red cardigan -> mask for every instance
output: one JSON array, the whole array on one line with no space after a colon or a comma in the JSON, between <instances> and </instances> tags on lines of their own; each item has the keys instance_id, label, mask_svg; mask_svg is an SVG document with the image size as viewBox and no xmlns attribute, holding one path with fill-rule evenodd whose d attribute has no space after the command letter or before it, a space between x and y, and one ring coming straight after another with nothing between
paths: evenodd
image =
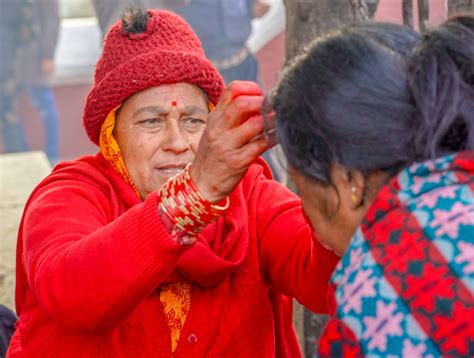
<instances>
[{"instance_id":1,"label":"red cardigan","mask_svg":"<svg viewBox=\"0 0 474 358\"><path fill-rule=\"evenodd\" d=\"M159 298L159 284L185 278L194 282L191 305L174 357L217 357L230 356L253 357L300 356L291 322L291 307L285 297L275 292L294 297L314 311L327 312L325 302L328 280L338 259L312 240L310 231L301 212L300 200L284 187L268 178L267 168L260 160L251 166L241 183L231 195L232 204L229 213L203 231L199 244L189 247L176 245L162 224L158 214L156 194L150 194L143 203L99 153L59 165L33 192L25 208L19 233L17 256L17 277L16 302L19 321L10 346L9 357L158 357L171 356L170 336ZM206 276L206 267L214 266L213 259L222 267L231 267L230 273L211 272Z\"/></svg>"}]
</instances>

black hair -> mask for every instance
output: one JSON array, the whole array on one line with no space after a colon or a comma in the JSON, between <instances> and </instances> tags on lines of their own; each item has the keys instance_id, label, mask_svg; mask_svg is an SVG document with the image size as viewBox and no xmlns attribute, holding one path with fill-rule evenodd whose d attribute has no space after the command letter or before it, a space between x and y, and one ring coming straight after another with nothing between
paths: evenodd
<instances>
[{"instance_id":1,"label":"black hair","mask_svg":"<svg viewBox=\"0 0 474 358\"><path fill-rule=\"evenodd\" d=\"M270 99L277 114L277 128L280 141L290 165L307 176L327 185L331 185L329 170L332 163L337 163L363 172L384 171L392 175L408 164L443 154L447 149L454 151L473 148L467 144L467 139L459 142L459 136L472 137L472 93L465 89L470 86L460 77L472 78L472 44L460 52L458 63L446 69L446 64L439 61L428 62L434 55L429 39L435 38L443 43L449 40L446 34L442 40L438 32L448 31L455 38L452 20L426 36L423 42L418 34L411 29L394 24L367 22L350 26L313 42L285 68L276 89ZM454 76L459 98L448 103L449 115L444 112L432 117L433 111L423 107L439 103L439 94L430 97L424 92L430 77L424 71L423 65L412 65L418 63L436 63L443 76ZM470 121L468 134L460 126L456 132L457 142L449 140L449 146L444 145L447 130L438 127L441 122L445 128L452 128L453 118L463 118L463 122ZM453 39L449 38L451 52L458 46ZM445 56L451 58L455 56L446 50ZM455 25L468 32L465 25ZM464 113L471 108L470 113Z\"/></svg>"},{"instance_id":2,"label":"black hair","mask_svg":"<svg viewBox=\"0 0 474 358\"><path fill-rule=\"evenodd\" d=\"M278 86L270 100L277 115L277 127L279 139L289 162L293 167L308 176L328 185L332 182L329 173L330 165L334 162L367 172L380 168L396 170L409 159L405 149L408 135L406 128L410 128L414 109L408 91L404 59L421 38L411 29L394 24L366 22L361 24L353 25L322 38L316 39L283 70Z\"/></svg>"},{"instance_id":3,"label":"black hair","mask_svg":"<svg viewBox=\"0 0 474 358\"><path fill-rule=\"evenodd\" d=\"M147 27L149 16L146 10L142 8L138 7L128 7L122 14L121 21L122 19L122 31L125 33L132 33L137 34L145 32Z\"/></svg>"},{"instance_id":4,"label":"black hair","mask_svg":"<svg viewBox=\"0 0 474 358\"><path fill-rule=\"evenodd\" d=\"M410 84L412 95L418 109L417 120L417 125L414 129L414 147L421 160L428 157L436 157L445 153L454 152L462 150L474 150L474 16L458 16L449 20L438 28L426 34L421 45L416 49L410 70L412 74Z\"/></svg>"}]
</instances>

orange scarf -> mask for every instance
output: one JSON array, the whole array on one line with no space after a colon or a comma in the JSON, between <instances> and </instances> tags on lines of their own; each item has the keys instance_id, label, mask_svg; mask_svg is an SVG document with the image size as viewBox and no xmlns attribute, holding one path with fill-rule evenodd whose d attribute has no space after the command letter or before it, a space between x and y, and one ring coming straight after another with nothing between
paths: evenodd
<instances>
[{"instance_id":1,"label":"orange scarf","mask_svg":"<svg viewBox=\"0 0 474 358\"><path fill-rule=\"evenodd\" d=\"M113 134L116 120L116 112L120 106L120 105L112 110L108 115L102 125L99 138L100 150L104 157L129 185L130 184L139 197L140 195L128 172L119 146Z\"/></svg>"},{"instance_id":2,"label":"orange scarf","mask_svg":"<svg viewBox=\"0 0 474 358\"><path fill-rule=\"evenodd\" d=\"M166 318L171 338L172 352L176 350L178 341L191 304L192 284L186 281L175 283L163 284L160 293L160 299ZM134 190L139 197L140 195L131 177L128 172L119 146L113 134L116 120L116 111L121 106L118 106L109 113L101 127L100 136L100 151L104 157L122 177Z\"/></svg>"}]
</instances>

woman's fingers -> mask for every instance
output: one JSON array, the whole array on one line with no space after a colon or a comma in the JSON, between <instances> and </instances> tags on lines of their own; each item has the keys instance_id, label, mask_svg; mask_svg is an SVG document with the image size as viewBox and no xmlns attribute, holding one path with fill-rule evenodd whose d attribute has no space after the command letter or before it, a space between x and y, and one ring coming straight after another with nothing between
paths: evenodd
<instances>
[{"instance_id":1,"label":"woman's fingers","mask_svg":"<svg viewBox=\"0 0 474 358\"><path fill-rule=\"evenodd\" d=\"M260 111L264 96L257 83L245 81L234 81L226 88L219 102L214 110L209 117L208 126L219 128L232 128L248 118L252 115Z\"/></svg>"},{"instance_id":2,"label":"woman's fingers","mask_svg":"<svg viewBox=\"0 0 474 358\"><path fill-rule=\"evenodd\" d=\"M260 137L250 142L240 149L239 158L241 161L242 165L247 166L251 164L256 158L262 154L269 148L268 144L264 138Z\"/></svg>"},{"instance_id":3,"label":"woman's fingers","mask_svg":"<svg viewBox=\"0 0 474 358\"><path fill-rule=\"evenodd\" d=\"M266 141L262 136L258 136L262 131L263 125L260 112L264 97L258 85L252 82L237 81L230 84L224 93L216 107L210 115L206 128L201 138L191 170L191 175L197 186L206 198L213 202L218 201L230 194L237 186L249 165L255 158L267 149Z\"/></svg>"},{"instance_id":4,"label":"woman's fingers","mask_svg":"<svg viewBox=\"0 0 474 358\"><path fill-rule=\"evenodd\" d=\"M263 128L263 120L261 115L254 115L237 127L229 130L230 141L235 148L241 148L249 142L257 137L257 136L262 134Z\"/></svg>"},{"instance_id":5,"label":"woman's fingers","mask_svg":"<svg viewBox=\"0 0 474 358\"><path fill-rule=\"evenodd\" d=\"M233 81L226 87L217 106L225 106L229 104L232 100L240 96L245 95L252 96L254 95L259 96L263 96L263 93L258 84L254 82L248 81Z\"/></svg>"},{"instance_id":6,"label":"woman's fingers","mask_svg":"<svg viewBox=\"0 0 474 358\"><path fill-rule=\"evenodd\" d=\"M261 108L264 98L263 96L251 96L243 95L236 98L226 106L226 108L221 112L212 113L211 116L218 117L213 120L212 125L221 130L227 130L239 126L243 122L244 122L251 117L260 113Z\"/></svg>"}]
</instances>

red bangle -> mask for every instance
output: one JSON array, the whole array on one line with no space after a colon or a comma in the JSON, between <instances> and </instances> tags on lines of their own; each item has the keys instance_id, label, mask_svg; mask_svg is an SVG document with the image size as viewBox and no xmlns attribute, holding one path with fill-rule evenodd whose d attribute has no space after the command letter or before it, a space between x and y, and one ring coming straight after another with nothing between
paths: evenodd
<instances>
[{"instance_id":1,"label":"red bangle","mask_svg":"<svg viewBox=\"0 0 474 358\"><path fill-rule=\"evenodd\" d=\"M215 205L210 202L202 195L190 176L191 163L186 166L183 172L169 179L158 192L161 201L159 205L160 213L165 214L174 226L168 229L177 239L179 236L178 242L187 243L183 241L189 241L200 232L207 225L217 220L229 206L229 199L227 198L224 206Z\"/></svg>"}]
</instances>

